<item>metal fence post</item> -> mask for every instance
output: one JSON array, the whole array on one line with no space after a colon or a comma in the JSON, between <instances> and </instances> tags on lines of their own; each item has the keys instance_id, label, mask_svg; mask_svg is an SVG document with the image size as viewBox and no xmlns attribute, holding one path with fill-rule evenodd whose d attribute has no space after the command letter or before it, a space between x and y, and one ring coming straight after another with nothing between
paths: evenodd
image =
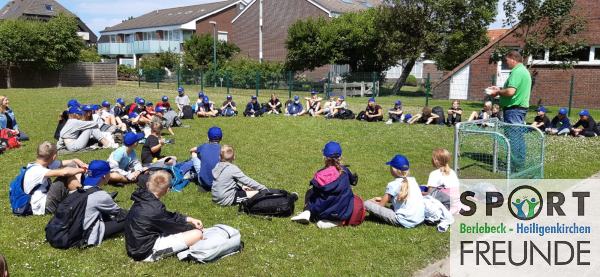
<instances>
[{"instance_id":1,"label":"metal fence post","mask_svg":"<svg viewBox=\"0 0 600 277\"><path fill-rule=\"evenodd\" d=\"M259 96L260 80L260 71L257 71L256 74L255 78L256 94L257 98Z\"/></svg>"},{"instance_id":2,"label":"metal fence post","mask_svg":"<svg viewBox=\"0 0 600 277\"><path fill-rule=\"evenodd\" d=\"M288 71L288 87L289 99L293 98L292 97L292 86L293 88L292 72L290 71Z\"/></svg>"},{"instance_id":3,"label":"metal fence post","mask_svg":"<svg viewBox=\"0 0 600 277\"><path fill-rule=\"evenodd\" d=\"M179 66L177 66L177 73L176 71L177 77L177 88L181 87L181 81L180 83L181 79L180 81L181 77L180 79L181 75L180 77L181 71L181 67Z\"/></svg>"},{"instance_id":4,"label":"metal fence post","mask_svg":"<svg viewBox=\"0 0 600 277\"><path fill-rule=\"evenodd\" d=\"M331 83L331 72L328 72L328 74L326 88L325 94L327 99L331 98L330 97Z\"/></svg>"},{"instance_id":5,"label":"metal fence post","mask_svg":"<svg viewBox=\"0 0 600 277\"><path fill-rule=\"evenodd\" d=\"M156 81L157 89L160 89L160 71L158 70L156 70Z\"/></svg>"},{"instance_id":6,"label":"metal fence post","mask_svg":"<svg viewBox=\"0 0 600 277\"><path fill-rule=\"evenodd\" d=\"M430 74L430 73L427 74L426 85L425 83L426 89L426 99L425 106L428 106L430 93L432 93L431 92Z\"/></svg>"},{"instance_id":7,"label":"metal fence post","mask_svg":"<svg viewBox=\"0 0 600 277\"><path fill-rule=\"evenodd\" d=\"M200 87L201 91L204 91L204 75L202 70L200 70Z\"/></svg>"},{"instance_id":8,"label":"metal fence post","mask_svg":"<svg viewBox=\"0 0 600 277\"><path fill-rule=\"evenodd\" d=\"M571 114L572 104L574 92L575 77L574 74L572 74L570 84L570 92L569 96L568 111L568 115L570 118Z\"/></svg>"},{"instance_id":9,"label":"metal fence post","mask_svg":"<svg viewBox=\"0 0 600 277\"><path fill-rule=\"evenodd\" d=\"M140 73L138 73L138 87L141 87L141 82L142 74Z\"/></svg>"},{"instance_id":10,"label":"metal fence post","mask_svg":"<svg viewBox=\"0 0 600 277\"><path fill-rule=\"evenodd\" d=\"M377 80L377 74L376 72L372 72L372 86L373 84L372 91L372 96L374 97L378 97L378 90L376 86Z\"/></svg>"},{"instance_id":11,"label":"metal fence post","mask_svg":"<svg viewBox=\"0 0 600 277\"><path fill-rule=\"evenodd\" d=\"M225 77L226 79L227 94L229 95L230 93L230 88L232 84L231 83L231 77L230 73L226 73Z\"/></svg>"}]
</instances>

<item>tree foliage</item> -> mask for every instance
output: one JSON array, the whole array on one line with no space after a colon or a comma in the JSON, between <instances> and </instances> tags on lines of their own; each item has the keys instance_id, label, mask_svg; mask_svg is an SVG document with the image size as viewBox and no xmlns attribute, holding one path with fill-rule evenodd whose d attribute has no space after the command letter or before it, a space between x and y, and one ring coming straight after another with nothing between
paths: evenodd
<instances>
[{"instance_id":1,"label":"tree foliage","mask_svg":"<svg viewBox=\"0 0 600 277\"><path fill-rule=\"evenodd\" d=\"M83 40L77 34L77 20L73 17L61 14L46 22L41 21L19 20L6 20L0 21L0 63L9 68L5 77L10 88L10 66L20 66L24 64L31 64L41 68L56 70L62 69L65 65L79 61L81 51L84 46Z\"/></svg>"},{"instance_id":2,"label":"tree foliage","mask_svg":"<svg viewBox=\"0 0 600 277\"><path fill-rule=\"evenodd\" d=\"M209 67L209 65L213 63L213 36L210 34L204 34L202 35L195 35L185 41L183 46L185 53L183 57L183 62L186 67L190 69L205 69ZM221 64L230 59L241 50L233 43L217 41L217 63Z\"/></svg>"},{"instance_id":3,"label":"tree foliage","mask_svg":"<svg viewBox=\"0 0 600 277\"><path fill-rule=\"evenodd\" d=\"M496 12L497 0L386 0L384 5L379 8L379 15L377 23L378 28L382 33L382 39L387 46L395 50L394 57L403 60L403 72L392 90L397 93L401 88L417 60L422 57L435 60L439 69L450 70L458 65L488 43L486 35L487 28L494 19Z\"/></svg>"},{"instance_id":4,"label":"tree foliage","mask_svg":"<svg viewBox=\"0 0 600 277\"><path fill-rule=\"evenodd\" d=\"M84 47L81 51L79 60L82 62L99 62L101 61L101 57L98 53L98 51L96 47L92 46L90 47Z\"/></svg>"},{"instance_id":5,"label":"tree foliage","mask_svg":"<svg viewBox=\"0 0 600 277\"><path fill-rule=\"evenodd\" d=\"M227 61L216 70L211 67L206 72L205 76L209 83L220 82L221 79L233 86L242 88L253 89L256 87L257 78L261 88L273 88L274 84L279 85L280 81L285 81L284 68L283 63L277 62L264 61L261 63L255 60L243 57L239 57L234 59Z\"/></svg>"},{"instance_id":6,"label":"tree foliage","mask_svg":"<svg viewBox=\"0 0 600 277\"><path fill-rule=\"evenodd\" d=\"M562 62L558 66L562 68L571 68L578 60L576 53L584 48L586 44L584 40L577 35L585 29L587 22L582 16L577 15L575 0L505 0L504 7L506 17L503 24L508 27L515 27L514 36L525 41L521 51L525 57L542 53L546 50L550 50L554 59ZM505 47L497 46L492 57L493 61L499 61L506 52L510 50Z\"/></svg>"}]
</instances>

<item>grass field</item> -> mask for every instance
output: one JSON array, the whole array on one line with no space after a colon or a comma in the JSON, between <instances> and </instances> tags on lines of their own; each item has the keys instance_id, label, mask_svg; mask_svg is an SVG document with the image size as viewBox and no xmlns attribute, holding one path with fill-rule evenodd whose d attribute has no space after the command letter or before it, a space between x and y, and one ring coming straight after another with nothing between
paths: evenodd
<instances>
[{"instance_id":1,"label":"grass field","mask_svg":"<svg viewBox=\"0 0 600 277\"><path fill-rule=\"evenodd\" d=\"M447 255L449 236L424 226L409 230L368 222L356 228L341 228L320 231L315 225L305 226L292 223L288 218L267 220L238 214L236 207L220 208L211 203L209 194L198 192L192 184L183 193L170 193L164 199L168 208L203 220L205 226L223 223L240 229L246 246L243 253L210 264L202 265L178 262L174 257L152 264L134 262L127 257L123 237L106 241L98 248L62 251L51 248L44 240L44 227L50 216L18 218L11 215L7 196L9 182L17 173L19 167L34 159L36 145L45 140L51 141L58 114L64 109L68 99L76 97L83 103L98 103L104 99L112 100L123 96L130 102L137 94L155 103L164 93L174 98L176 92L122 85L114 87L3 90L0 94L9 96L21 127L33 139L21 148L1 155L0 196L0 251L7 259L13 276L110 276L144 275L151 276L235 276L240 275L259 276L270 275L287 276L378 275L409 276L415 271ZM355 193L365 198L380 196L391 178L384 162L398 152L407 155L411 162L411 171L420 183L425 183L431 169L430 154L434 147L452 147L452 128L433 126L412 126L330 120L319 118L287 118L280 115L260 118L224 118L184 121L189 127L175 129L176 144L166 146L162 153L186 159L188 149L206 140L206 129L216 124L224 129L224 143L233 145L237 152L237 164L250 176L270 187L296 191L303 195L314 172L322 166L321 147L329 140L341 141L344 152L344 160L360 177L359 185L354 188ZM546 178L586 178L599 170L600 162L596 157L600 154L600 139L548 138L547 143ZM131 204L129 198L134 186L122 188L106 187L107 191L118 191L117 203L127 209ZM425 100L415 97L401 97L408 111L415 114L422 106ZM101 150L76 155L83 160L106 159L111 151ZM254 91L233 91L235 100L241 105ZM352 98L348 100L355 113L364 107L365 99ZM224 98L224 91L207 90L208 94L217 102ZM397 97L382 97L377 100L385 107L390 106ZM479 109L480 103L464 103L463 108L470 112ZM433 100L430 105L449 106L448 101Z\"/></svg>"}]
</instances>

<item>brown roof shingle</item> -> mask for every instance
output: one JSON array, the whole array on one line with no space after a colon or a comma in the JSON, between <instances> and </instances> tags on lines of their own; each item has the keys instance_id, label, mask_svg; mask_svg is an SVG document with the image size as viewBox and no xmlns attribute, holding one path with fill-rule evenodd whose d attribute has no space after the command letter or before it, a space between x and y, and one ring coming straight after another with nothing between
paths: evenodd
<instances>
[{"instance_id":1,"label":"brown roof shingle","mask_svg":"<svg viewBox=\"0 0 600 277\"><path fill-rule=\"evenodd\" d=\"M179 25L187 23L218 10L239 2L239 0L225 0L227 1L222 1L204 4L180 7L158 10L137 17L123 22L114 26L105 28L102 32L118 31L125 30L157 27Z\"/></svg>"},{"instance_id":2,"label":"brown roof shingle","mask_svg":"<svg viewBox=\"0 0 600 277\"><path fill-rule=\"evenodd\" d=\"M57 16L60 12L65 13L72 16L77 17L77 16L69 11L56 1L52 0L14 0L8 2L0 11L0 19L15 19L24 16L30 15L31 16L50 17ZM45 7L50 4L51 10L50 10Z\"/></svg>"}]
</instances>

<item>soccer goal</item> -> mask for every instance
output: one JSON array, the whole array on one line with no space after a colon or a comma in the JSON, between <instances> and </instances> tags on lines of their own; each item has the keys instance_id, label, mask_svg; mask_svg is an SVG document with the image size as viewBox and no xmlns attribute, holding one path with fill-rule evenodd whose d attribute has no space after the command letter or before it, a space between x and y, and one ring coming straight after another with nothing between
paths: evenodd
<instances>
[{"instance_id":1,"label":"soccer goal","mask_svg":"<svg viewBox=\"0 0 600 277\"><path fill-rule=\"evenodd\" d=\"M544 178L544 133L538 129L527 125L520 125L504 123L496 118L458 123L455 127L454 168L460 178L467 179L539 179Z\"/></svg>"}]
</instances>

